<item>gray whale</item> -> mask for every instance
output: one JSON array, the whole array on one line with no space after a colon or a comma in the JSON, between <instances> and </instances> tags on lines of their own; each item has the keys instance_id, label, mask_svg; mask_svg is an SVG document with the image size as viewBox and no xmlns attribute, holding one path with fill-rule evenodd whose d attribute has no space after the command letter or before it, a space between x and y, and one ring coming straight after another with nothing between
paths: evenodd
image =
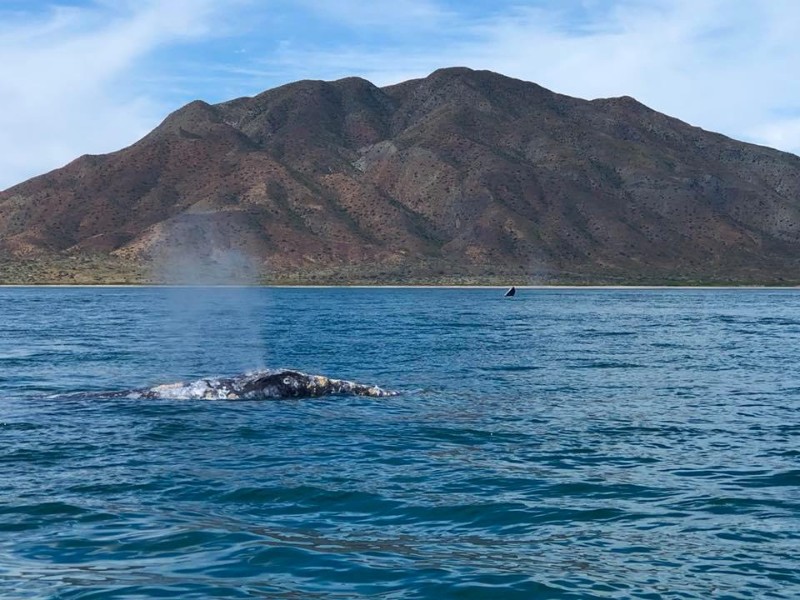
<instances>
[{"instance_id":1,"label":"gray whale","mask_svg":"<svg viewBox=\"0 0 800 600\"><path fill-rule=\"evenodd\" d=\"M111 394L111 397L141 398L184 399L260 400L269 399L315 397L331 395L350 395L374 397L385 397L398 395L398 393L375 386L366 385L350 381L329 378L321 375L312 375L293 370L278 369L254 371L231 377L207 378L191 382L180 382L161 385L149 388Z\"/></svg>"}]
</instances>

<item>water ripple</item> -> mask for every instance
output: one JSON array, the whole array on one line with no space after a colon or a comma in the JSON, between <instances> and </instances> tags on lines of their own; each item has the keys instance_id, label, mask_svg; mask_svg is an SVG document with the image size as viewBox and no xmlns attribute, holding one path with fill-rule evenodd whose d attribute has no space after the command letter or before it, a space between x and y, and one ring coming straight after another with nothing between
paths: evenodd
<instances>
[{"instance_id":1,"label":"water ripple","mask_svg":"<svg viewBox=\"0 0 800 600\"><path fill-rule=\"evenodd\" d=\"M206 598L790 598L800 597L800 477L798 448L800 295L793 291L522 291L510 302L491 290L302 290L26 289L0 289L0 402L0 465L4 479L0 504L0 597L84 599L181 597ZM406 392L395 399L346 398L234 403L63 398L71 392L115 390L261 367L284 366L383 384Z\"/></svg>"}]
</instances>

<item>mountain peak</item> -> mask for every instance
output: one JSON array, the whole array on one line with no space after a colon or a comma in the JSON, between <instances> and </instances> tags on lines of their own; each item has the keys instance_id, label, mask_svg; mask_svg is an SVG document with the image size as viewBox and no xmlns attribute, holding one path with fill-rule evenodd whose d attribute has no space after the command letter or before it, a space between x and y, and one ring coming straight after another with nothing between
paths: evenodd
<instances>
[{"instance_id":1,"label":"mountain peak","mask_svg":"<svg viewBox=\"0 0 800 600\"><path fill-rule=\"evenodd\" d=\"M426 79L431 79L449 77L459 77L470 76L478 72L468 67L460 66L455 66L451 67L446 67L440 68L432 72Z\"/></svg>"}]
</instances>

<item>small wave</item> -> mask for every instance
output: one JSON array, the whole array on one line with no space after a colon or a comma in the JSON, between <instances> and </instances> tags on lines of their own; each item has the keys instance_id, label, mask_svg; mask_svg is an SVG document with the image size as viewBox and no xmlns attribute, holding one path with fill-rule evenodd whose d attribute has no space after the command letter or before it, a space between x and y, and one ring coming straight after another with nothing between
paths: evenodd
<instances>
[{"instance_id":1,"label":"small wave","mask_svg":"<svg viewBox=\"0 0 800 600\"><path fill-rule=\"evenodd\" d=\"M590 361L581 362L570 365L570 368L577 369L636 369L645 368L645 365L618 361L602 360L588 360Z\"/></svg>"},{"instance_id":2,"label":"small wave","mask_svg":"<svg viewBox=\"0 0 800 600\"><path fill-rule=\"evenodd\" d=\"M737 484L744 487L762 488L777 487L800 487L800 469L789 469L789 470L774 472L769 474L758 476L740 478L736 480Z\"/></svg>"}]
</instances>

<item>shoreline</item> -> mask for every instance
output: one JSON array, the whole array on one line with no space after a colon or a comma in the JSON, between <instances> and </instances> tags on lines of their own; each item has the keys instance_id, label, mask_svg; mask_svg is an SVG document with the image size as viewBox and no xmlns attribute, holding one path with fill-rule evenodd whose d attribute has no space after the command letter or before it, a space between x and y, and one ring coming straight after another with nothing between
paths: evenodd
<instances>
[{"instance_id":1,"label":"shoreline","mask_svg":"<svg viewBox=\"0 0 800 600\"><path fill-rule=\"evenodd\" d=\"M198 284L49 284L0 284L0 288L25 288L29 289L48 288L123 288L206 289L210 288L221 289L264 289L268 288L283 289L438 289L507 290L510 285L401 284L377 284L373 285L359 284L326 285L322 284ZM542 290L699 290L800 290L800 285L787 285L783 286L750 284L734 285L634 285L565 285L555 284L551 285L515 285L516 289L533 291Z\"/></svg>"}]
</instances>

